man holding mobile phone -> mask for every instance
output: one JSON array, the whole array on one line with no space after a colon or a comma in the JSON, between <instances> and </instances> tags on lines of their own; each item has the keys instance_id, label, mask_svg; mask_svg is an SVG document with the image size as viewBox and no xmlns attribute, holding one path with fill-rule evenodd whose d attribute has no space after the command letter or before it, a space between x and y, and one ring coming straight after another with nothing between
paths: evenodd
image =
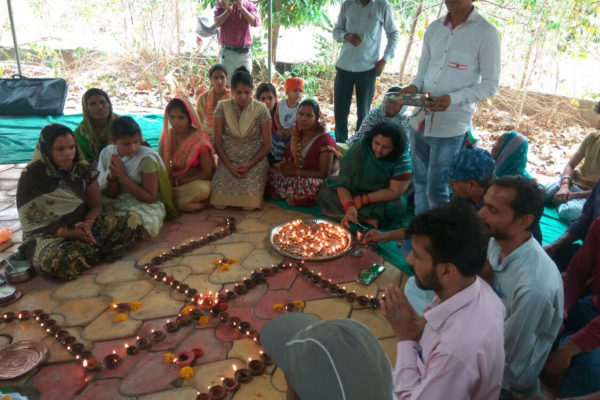
<instances>
[{"instance_id":1,"label":"man holding mobile phone","mask_svg":"<svg viewBox=\"0 0 600 400\"><path fill-rule=\"evenodd\" d=\"M214 15L215 26L219 27L219 40L221 44L220 59L220 63L225 66L229 79L237 68L244 65L250 73L252 70L252 57L250 49L252 44L252 38L250 32L250 26L255 27L259 25L256 6L248 0L219 0L215 9Z\"/></svg>"}]
</instances>

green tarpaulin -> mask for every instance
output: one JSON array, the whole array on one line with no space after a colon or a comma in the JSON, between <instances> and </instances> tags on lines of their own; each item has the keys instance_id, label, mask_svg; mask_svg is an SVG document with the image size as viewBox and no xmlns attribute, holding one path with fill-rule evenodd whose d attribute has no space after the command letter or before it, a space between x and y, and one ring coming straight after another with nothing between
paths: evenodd
<instances>
[{"instance_id":1,"label":"green tarpaulin","mask_svg":"<svg viewBox=\"0 0 600 400\"><path fill-rule=\"evenodd\" d=\"M52 123L60 123L74 130L82 119L82 114L72 114L54 117L32 116L26 117L4 118L0 118L0 164L25 163L29 162L37 144L40 132L43 127ZM159 136L163 125L163 114L132 115L124 114L133 117L140 126L144 137L154 149L157 149Z\"/></svg>"}]
</instances>

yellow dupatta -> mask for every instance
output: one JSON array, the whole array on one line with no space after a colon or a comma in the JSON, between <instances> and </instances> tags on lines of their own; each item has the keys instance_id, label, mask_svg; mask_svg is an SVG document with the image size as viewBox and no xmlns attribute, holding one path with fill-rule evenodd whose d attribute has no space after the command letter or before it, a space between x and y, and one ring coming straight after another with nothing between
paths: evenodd
<instances>
[{"instance_id":1,"label":"yellow dupatta","mask_svg":"<svg viewBox=\"0 0 600 400\"><path fill-rule=\"evenodd\" d=\"M223 109L226 123L234 137L243 138L251 131L253 123L255 120L266 108L265 104L257 100L253 99L250 102L242 111L239 120L236 116L234 110L234 99L228 99L219 101Z\"/></svg>"}]
</instances>

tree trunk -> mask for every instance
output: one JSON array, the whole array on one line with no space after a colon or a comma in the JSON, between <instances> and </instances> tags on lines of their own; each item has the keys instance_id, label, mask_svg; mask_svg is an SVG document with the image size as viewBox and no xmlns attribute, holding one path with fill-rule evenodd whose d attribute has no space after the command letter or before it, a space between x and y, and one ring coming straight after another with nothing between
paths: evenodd
<instances>
[{"instance_id":1,"label":"tree trunk","mask_svg":"<svg viewBox=\"0 0 600 400\"><path fill-rule=\"evenodd\" d=\"M271 45L272 57L272 63L275 64L277 60L277 49L280 27L281 25L279 21L274 20L272 24L272 41ZM282 6L281 0L275 0L275 8L274 12L277 14L281 12Z\"/></svg>"},{"instance_id":2,"label":"tree trunk","mask_svg":"<svg viewBox=\"0 0 600 400\"><path fill-rule=\"evenodd\" d=\"M419 18L422 12L424 0L420 0L414 16L409 34L408 41L400 68L400 75L399 80L402 84L405 69L406 65L409 55L414 39L414 37Z\"/></svg>"}]
</instances>

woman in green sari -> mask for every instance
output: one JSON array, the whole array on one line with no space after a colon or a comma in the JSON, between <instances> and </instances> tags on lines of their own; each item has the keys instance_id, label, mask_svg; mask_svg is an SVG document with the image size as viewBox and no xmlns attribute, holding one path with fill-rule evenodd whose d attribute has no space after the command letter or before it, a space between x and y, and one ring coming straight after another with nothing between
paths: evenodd
<instances>
[{"instance_id":1,"label":"woman in green sari","mask_svg":"<svg viewBox=\"0 0 600 400\"><path fill-rule=\"evenodd\" d=\"M400 225L406 202L402 196L408 187L412 174L412 164L407 145L407 136L403 127L395 122L383 121L372 127L359 142L355 143L343 157L339 176L326 179L318 194L318 202L321 206L323 214L341 220L343 225L347 226L361 219L376 227L383 228L391 228Z\"/></svg>"},{"instance_id":2,"label":"woman in green sari","mask_svg":"<svg viewBox=\"0 0 600 400\"><path fill-rule=\"evenodd\" d=\"M76 143L81 153L89 163L97 161L101 151L109 142L111 123L118 117L113 112L112 104L107 93L100 89L96 88L91 88L84 93L82 100L82 106L83 120L77 127L74 132Z\"/></svg>"},{"instance_id":3,"label":"woman in green sari","mask_svg":"<svg viewBox=\"0 0 600 400\"><path fill-rule=\"evenodd\" d=\"M98 172L80 157L72 131L63 125L51 123L42 130L39 141L31 161L20 177L17 190L17 206L20 220L23 230L23 243L20 247L17 257L27 258L37 270L47 275L63 279L73 279L100 260L111 261L119 257L141 237L142 218L136 212L102 212L99 186L97 180Z\"/></svg>"}]
</instances>

